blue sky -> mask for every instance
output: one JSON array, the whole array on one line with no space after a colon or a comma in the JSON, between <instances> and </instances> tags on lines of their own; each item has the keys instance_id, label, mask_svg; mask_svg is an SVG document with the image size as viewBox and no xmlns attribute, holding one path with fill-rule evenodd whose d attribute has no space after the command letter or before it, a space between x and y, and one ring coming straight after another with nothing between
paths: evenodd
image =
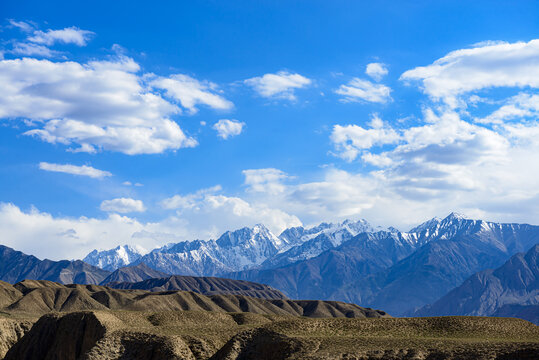
<instances>
[{"instance_id":1,"label":"blue sky","mask_svg":"<svg viewBox=\"0 0 539 360\"><path fill-rule=\"evenodd\" d=\"M404 230L431 217L459 211L473 217L493 220L537 223L539 196L536 186L539 176L539 94L539 4L534 1L478 1L396 2L246 1L94 2L82 5L76 2L3 1L0 8L3 18L0 30L0 142L0 225L5 230L2 243L45 258L81 257L90 250L128 243L150 248L172 241L214 237L226 230L261 222L277 233L288 226L365 218L375 225L396 226Z\"/></svg>"}]
</instances>

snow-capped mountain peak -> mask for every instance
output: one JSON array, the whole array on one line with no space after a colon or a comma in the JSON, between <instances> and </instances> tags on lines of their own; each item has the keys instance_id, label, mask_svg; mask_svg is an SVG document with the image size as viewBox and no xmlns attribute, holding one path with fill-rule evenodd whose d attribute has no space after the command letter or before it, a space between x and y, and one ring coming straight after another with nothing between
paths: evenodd
<instances>
[{"instance_id":1,"label":"snow-capped mountain peak","mask_svg":"<svg viewBox=\"0 0 539 360\"><path fill-rule=\"evenodd\" d=\"M122 245L110 250L94 250L87 255L83 260L85 262L103 269L113 271L120 267L126 266L140 258L147 253L146 249L138 245Z\"/></svg>"}]
</instances>

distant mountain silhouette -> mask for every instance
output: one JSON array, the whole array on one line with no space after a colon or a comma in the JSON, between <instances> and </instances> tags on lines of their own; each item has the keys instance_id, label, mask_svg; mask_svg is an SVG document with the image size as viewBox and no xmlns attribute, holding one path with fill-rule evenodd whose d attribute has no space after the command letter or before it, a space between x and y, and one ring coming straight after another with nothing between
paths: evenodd
<instances>
[{"instance_id":1,"label":"distant mountain silhouette","mask_svg":"<svg viewBox=\"0 0 539 360\"><path fill-rule=\"evenodd\" d=\"M26 279L47 280L54 281L66 284L74 283L81 284L100 284L110 273L110 272L88 264L80 260L72 261L64 260L58 261L46 260L41 260L34 256L25 254L5 246L0 246L0 280L11 283L15 283Z\"/></svg>"}]
</instances>

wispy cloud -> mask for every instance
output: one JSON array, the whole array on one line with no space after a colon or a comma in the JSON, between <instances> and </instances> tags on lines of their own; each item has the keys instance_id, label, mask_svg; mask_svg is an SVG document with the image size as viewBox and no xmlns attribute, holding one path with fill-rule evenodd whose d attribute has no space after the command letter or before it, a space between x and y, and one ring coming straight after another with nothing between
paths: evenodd
<instances>
[{"instance_id":1,"label":"wispy cloud","mask_svg":"<svg viewBox=\"0 0 539 360\"><path fill-rule=\"evenodd\" d=\"M35 28L35 26L28 22L22 21L17 21L13 19L10 19L8 20L11 26L17 28L22 31L27 33L32 32Z\"/></svg>"},{"instance_id":2,"label":"wispy cloud","mask_svg":"<svg viewBox=\"0 0 539 360\"><path fill-rule=\"evenodd\" d=\"M355 102L362 101L378 103L385 103L391 100L391 89L383 84L376 84L369 81L357 78L353 78L347 85L341 85L335 92L340 95L344 96L343 101L350 102Z\"/></svg>"},{"instance_id":3,"label":"wispy cloud","mask_svg":"<svg viewBox=\"0 0 539 360\"><path fill-rule=\"evenodd\" d=\"M25 43L22 42L14 44L13 49L9 52L18 55L29 56L50 57L59 56L61 53L42 45L31 43Z\"/></svg>"},{"instance_id":4,"label":"wispy cloud","mask_svg":"<svg viewBox=\"0 0 539 360\"><path fill-rule=\"evenodd\" d=\"M40 162L38 167L42 170L46 171L57 172L75 175L101 179L102 178L112 176L112 173L94 168L90 166L84 165L80 166L69 164L60 164L44 162Z\"/></svg>"},{"instance_id":5,"label":"wispy cloud","mask_svg":"<svg viewBox=\"0 0 539 360\"><path fill-rule=\"evenodd\" d=\"M78 46L86 46L88 41L94 34L93 32L87 30L83 30L76 27L71 27L58 30L53 30L49 29L45 31L38 30L34 32L32 36L28 37L28 41L35 43L42 44L50 46L56 43L70 44L74 44Z\"/></svg>"}]
</instances>

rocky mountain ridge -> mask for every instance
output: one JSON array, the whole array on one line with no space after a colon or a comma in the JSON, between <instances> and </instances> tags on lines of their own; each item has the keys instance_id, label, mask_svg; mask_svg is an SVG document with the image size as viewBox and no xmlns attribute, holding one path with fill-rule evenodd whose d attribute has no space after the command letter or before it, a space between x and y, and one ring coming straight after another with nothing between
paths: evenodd
<instances>
[{"instance_id":1,"label":"rocky mountain ridge","mask_svg":"<svg viewBox=\"0 0 539 360\"><path fill-rule=\"evenodd\" d=\"M516 305L516 311L523 311L527 307L532 307L536 309L539 304L539 243L524 253L517 253L501 266L495 269L484 270L474 274L467 279L459 286L455 288L434 303L418 310L415 316L446 315L489 316L503 313L508 314L511 307Z\"/></svg>"}]
</instances>

